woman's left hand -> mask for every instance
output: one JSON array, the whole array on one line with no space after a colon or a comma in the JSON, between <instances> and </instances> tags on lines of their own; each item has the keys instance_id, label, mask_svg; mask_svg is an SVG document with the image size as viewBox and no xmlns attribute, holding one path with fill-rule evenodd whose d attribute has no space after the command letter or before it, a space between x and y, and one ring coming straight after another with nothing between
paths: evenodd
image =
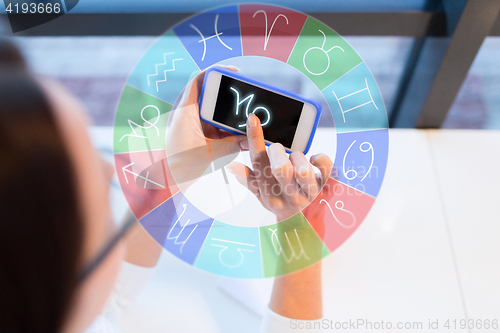
<instances>
[{"instance_id":1,"label":"woman's left hand","mask_svg":"<svg viewBox=\"0 0 500 333\"><path fill-rule=\"evenodd\" d=\"M201 71L186 87L184 93L178 106L174 111L172 122L168 130L166 141L166 147L168 163L177 184L195 181L204 174L212 162L218 159L228 156L235 156L232 158L228 158L225 163L229 163L243 149L239 146L242 141L246 141L246 137L242 135L235 135L215 127L207 123L200 121L199 110L199 101L203 82L206 71ZM226 66L229 70L237 71L236 67Z\"/></svg>"}]
</instances>

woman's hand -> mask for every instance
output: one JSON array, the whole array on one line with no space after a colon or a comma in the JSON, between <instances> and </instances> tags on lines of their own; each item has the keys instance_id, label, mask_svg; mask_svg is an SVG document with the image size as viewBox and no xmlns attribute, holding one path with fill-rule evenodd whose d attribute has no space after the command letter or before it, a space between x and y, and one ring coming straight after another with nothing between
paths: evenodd
<instances>
[{"instance_id":1,"label":"woman's hand","mask_svg":"<svg viewBox=\"0 0 500 333\"><path fill-rule=\"evenodd\" d=\"M246 137L242 135L235 135L219 129L207 123L200 121L199 112L199 101L204 77L206 71L201 71L186 87L184 93L178 106L174 111L172 122L167 132L166 145L167 158L169 166L177 184L182 186L184 182L186 187L204 174L214 160L226 157L227 162L221 161L226 164L233 160L242 149L240 146L240 141L246 141ZM237 71L236 67L226 66L230 70Z\"/></svg>"},{"instance_id":2,"label":"woman's hand","mask_svg":"<svg viewBox=\"0 0 500 333\"><path fill-rule=\"evenodd\" d=\"M333 165L328 156L321 154L312 156L309 163L302 152L294 152L288 157L284 147L278 143L271 144L267 153L260 119L250 112L247 122L247 133L248 143L243 143L243 147L248 144L253 170L243 164L235 162L230 163L227 167L236 177L239 182L250 190L259 200L263 206L275 214L279 222L295 215L309 204L321 190L330 175ZM317 177L312 166L317 167L321 173L321 177Z\"/></svg>"}]
</instances>

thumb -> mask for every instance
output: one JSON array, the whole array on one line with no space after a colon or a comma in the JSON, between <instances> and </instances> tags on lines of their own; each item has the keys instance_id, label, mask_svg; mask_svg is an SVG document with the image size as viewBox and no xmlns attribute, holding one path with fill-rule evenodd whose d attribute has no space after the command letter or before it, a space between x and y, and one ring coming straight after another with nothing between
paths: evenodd
<instances>
[{"instance_id":1,"label":"thumb","mask_svg":"<svg viewBox=\"0 0 500 333\"><path fill-rule=\"evenodd\" d=\"M222 168L233 161L238 155L240 151L239 144L233 139L227 139L211 140L207 140L210 150L211 158L213 162L214 170L215 171Z\"/></svg>"},{"instance_id":2,"label":"thumb","mask_svg":"<svg viewBox=\"0 0 500 333\"><path fill-rule=\"evenodd\" d=\"M237 162L232 162L227 165L227 169L235 176L238 182L249 190L259 199L260 194L257 182L253 171L245 165L241 163Z\"/></svg>"},{"instance_id":3,"label":"thumb","mask_svg":"<svg viewBox=\"0 0 500 333\"><path fill-rule=\"evenodd\" d=\"M229 136L222 139L207 139L212 159L214 162L219 159L227 162L222 164L225 165L234 160L240 151L241 151L240 144L241 141L246 140L246 137L242 135L232 135L234 136Z\"/></svg>"}]
</instances>

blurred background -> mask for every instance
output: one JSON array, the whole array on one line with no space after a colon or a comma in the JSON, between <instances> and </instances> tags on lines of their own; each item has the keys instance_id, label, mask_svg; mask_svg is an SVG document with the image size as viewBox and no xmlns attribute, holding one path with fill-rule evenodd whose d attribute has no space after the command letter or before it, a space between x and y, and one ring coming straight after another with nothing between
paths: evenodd
<instances>
[{"instance_id":1,"label":"blurred background","mask_svg":"<svg viewBox=\"0 0 500 333\"><path fill-rule=\"evenodd\" d=\"M294 0L288 1L282 0L271 3L301 11L326 23L350 43L370 68L378 84L386 104L391 127L483 129L500 129L500 81L498 57L500 53L500 22L494 14L487 20L474 17L478 11L485 10L487 1L445 0L347 0L306 2ZM57 78L84 102L97 126L112 126L118 99L128 76L139 59L160 34L192 14L217 6L234 3L234 1L106 0L108 1L82 0L67 16L16 34L14 39L35 71L40 74ZM1 27L4 35L13 35L4 17Z\"/></svg>"}]
</instances>

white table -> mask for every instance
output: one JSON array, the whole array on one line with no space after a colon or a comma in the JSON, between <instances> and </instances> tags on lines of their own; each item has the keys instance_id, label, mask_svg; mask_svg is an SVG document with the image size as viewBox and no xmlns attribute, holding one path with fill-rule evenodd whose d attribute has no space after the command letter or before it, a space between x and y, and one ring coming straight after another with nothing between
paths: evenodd
<instances>
[{"instance_id":1,"label":"white table","mask_svg":"<svg viewBox=\"0 0 500 333\"><path fill-rule=\"evenodd\" d=\"M372 211L352 237L336 251L323 261L324 317L336 322L362 319L374 322L422 322L423 329L393 330L397 332L429 331L429 321L439 320L439 331L462 332L476 332L484 330L446 330L443 326L446 320L477 319L500 319L500 197L495 190L500 187L500 132L490 131L439 130L435 131L412 130L390 130L389 161L384 183ZM257 332L261 318L256 312L265 304L264 297L269 291L269 281L238 282L242 290L258 296L254 303L245 305L223 291L218 285L219 277L187 265L165 251L151 282L119 325L123 332ZM109 151L111 144L110 128L92 128L91 133L97 147ZM124 203L115 187L113 206L116 215ZM258 309L250 312L249 306Z\"/></svg>"}]
</instances>

